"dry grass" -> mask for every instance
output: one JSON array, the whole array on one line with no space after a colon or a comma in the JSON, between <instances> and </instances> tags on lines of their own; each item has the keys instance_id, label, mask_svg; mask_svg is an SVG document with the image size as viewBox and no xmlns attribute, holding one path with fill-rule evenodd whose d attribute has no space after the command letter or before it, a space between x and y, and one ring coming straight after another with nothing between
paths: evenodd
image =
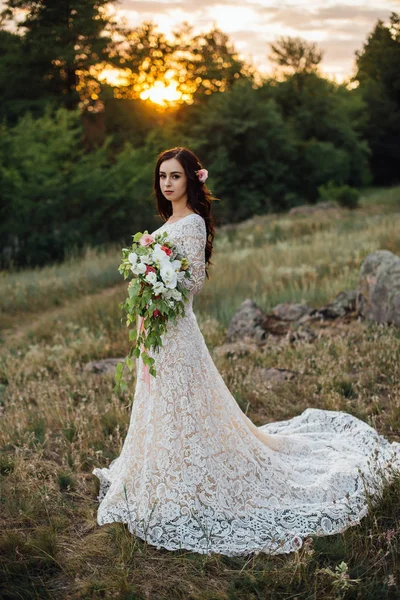
<instances>
[{"instance_id":1,"label":"dry grass","mask_svg":"<svg viewBox=\"0 0 400 600\"><path fill-rule=\"evenodd\" d=\"M64 305L68 300L74 300L77 296L93 293L111 285L119 283L121 278L117 270L120 252L119 248L111 247L107 250L83 249L81 257L72 256L62 264L55 264L43 268L29 269L18 272L0 272L0 329L14 323L12 316L20 317L22 313L40 313L44 310Z\"/></svg>"},{"instance_id":2,"label":"dry grass","mask_svg":"<svg viewBox=\"0 0 400 600\"><path fill-rule=\"evenodd\" d=\"M51 292L42 284L42 295L28 320L23 303L8 323L0 358L0 465L1 487L0 596L6 600L21 598L80 599L116 598L125 600L158 599L228 600L277 599L388 599L400 597L400 478L386 487L380 502L358 526L336 536L314 539L293 555L230 558L219 555L206 556L184 551L159 551L133 536L120 523L99 528L96 524L97 479L91 474L93 466L106 465L119 454L128 426L132 396L114 394L112 377L89 374L82 367L90 359L124 355L127 347L126 331L120 322L118 304L124 296L124 286L75 289L58 307L46 297ZM194 303L198 321L210 350L223 342L227 323L243 298L252 297L266 309L283 300L304 299L314 304L330 299L340 290L355 287L360 263L369 251L384 247L399 253L400 208L399 189L368 196L358 212L338 211L334 218L320 215L290 219L286 216L260 217L237 228L235 235L222 231L215 248L213 276ZM265 351L239 360L216 359L216 363L235 399L256 424L292 417L309 406L347 411L370 423L391 440L400 440L400 332L393 327L357 321L336 323L322 332L314 343L271 343ZM299 371L299 378L268 390L261 385L246 385L245 377L256 366L273 366ZM279 226L287 238L273 241L269 236ZM84 263L76 265L84 282Z\"/></svg>"}]
</instances>

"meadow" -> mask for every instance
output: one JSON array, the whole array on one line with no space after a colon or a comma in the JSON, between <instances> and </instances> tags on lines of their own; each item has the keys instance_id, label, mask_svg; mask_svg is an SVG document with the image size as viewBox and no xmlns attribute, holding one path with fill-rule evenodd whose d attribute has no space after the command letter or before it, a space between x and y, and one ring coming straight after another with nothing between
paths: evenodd
<instances>
[{"instance_id":1,"label":"meadow","mask_svg":"<svg viewBox=\"0 0 400 600\"><path fill-rule=\"evenodd\" d=\"M338 535L308 539L300 550L290 555L235 557L158 550L133 536L122 523L98 527L96 523L98 480L90 473L95 466L105 466L119 454L128 426L135 382L132 374L130 391L116 395L112 375L101 375L85 371L85 363L96 359L125 356L128 347L127 328L121 323L119 306L126 294L126 286L117 270L121 252L114 246L100 252L88 247L81 258L72 256L62 264L0 275L0 470L1 486L0 597L6 600L35 598L56 599L85 599L116 598L123 600L166 599L198 600L337 599L382 600L400 597L400 476L395 473L360 525ZM307 215L268 214L217 230L209 279L193 302L197 319L210 352L224 343L228 324L244 299L251 298L266 312L281 302L304 302L315 308L331 300L341 291L356 289L360 264L371 251L384 248L400 255L400 187L364 190L359 209L336 208ZM236 401L257 425L294 416L309 406L346 411L368 422L391 441L400 441L400 330L390 325L380 325L357 319L347 323L333 322L319 333L314 342L280 340L269 344L266 350L233 360L215 355L215 362ZM300 372L302 376L270 390L245 378L255 365L290 369Z\"/></svg>"}]
</instances>

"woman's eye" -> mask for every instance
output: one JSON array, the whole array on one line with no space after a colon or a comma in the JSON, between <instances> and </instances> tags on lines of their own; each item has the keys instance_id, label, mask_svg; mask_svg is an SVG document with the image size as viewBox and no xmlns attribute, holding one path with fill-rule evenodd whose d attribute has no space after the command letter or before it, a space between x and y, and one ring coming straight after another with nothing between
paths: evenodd
<instances>
[{"instance_id":1,"label":"woman's eye","mask_svg":"<svg viewBox=\"0 0 400 600\"><path fill-rule=\"evenodd\" d=\"M174 179L179 179L180 178L179 175L174 175Z\"/></svg>"}]
</instances>

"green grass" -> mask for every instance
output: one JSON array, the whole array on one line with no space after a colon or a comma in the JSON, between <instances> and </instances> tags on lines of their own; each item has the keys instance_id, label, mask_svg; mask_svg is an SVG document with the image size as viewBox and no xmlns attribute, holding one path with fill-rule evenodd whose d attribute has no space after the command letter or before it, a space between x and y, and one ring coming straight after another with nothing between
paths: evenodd
<instances>
[{"instance_id":1,"label":"green grass","mask_svg":"<svg viewBox=\"0 0 400 600\"><path fill-rule=\"evenodd\" d=\"M0 315L14 315L22 312L35 313L54 307L61 306L67 301L83 294L89 294L121 282L121 276L117 270L120 260L120 249L115 247L110 247L107 251L102 251L89 248L84 250L82 257L73 257L61 264L56 264L42 268L32 269L16 272L0 272ZM0 326L4 325L0 320Z\"/></svg>"},{"instance_id":2,"label":"green grass","mask_svg":"<svg viewBox=\"0 0 400 600\"><path fill-rule=\"evenodd\" d=\"M100 255L94 252L59 267L2 275L8 290L25 290L12 306L3 290L0 297L4 326L0 356L0 490L2 533L0 537L0 597L6 600L19 598L80 599L116 598L121 599L245 600L254 599L345 599L376 600L400 597L400 477L387 484L379 502L359 524L338 535L309 539L300 551L290 555L246 557L205 556L194 553L159 551L131 535L121 523L100 527L96 523L98 481L91 473L94 466L107 466L120 452L130 419L131 393L114 394L112 377L86 373L83 364L92 359L126 355L128 341L118 306L126 293L117 270L119 251L112 249ZM267 215L217 232L211 277L193 303L209 351L224 343L227 325L242 301L250 296L266 310L283 301L306 301L315 307L332 299L339 291L356 288L360 265L368 253L381 247L400 254L400 187L387 190L365 190L360 208L354 211L341 209L307 216ZM270 343L264 351L238 359L215 358L215 362L236 401L256 425L297 415L309 406L347 411L371 424L390 440L400 440L400 331L393 327L358 321L321 328L315 343ZM302 376L272 389L246 379L255 366L285 368L300 372Z\"/></svg>"}]
</instances>

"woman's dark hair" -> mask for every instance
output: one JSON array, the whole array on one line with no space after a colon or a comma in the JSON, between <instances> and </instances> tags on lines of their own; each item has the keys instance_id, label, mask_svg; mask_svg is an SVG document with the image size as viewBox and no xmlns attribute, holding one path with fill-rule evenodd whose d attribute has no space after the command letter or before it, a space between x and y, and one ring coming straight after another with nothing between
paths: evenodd
<instances>
[{"instance_id":1,"label":"woman's dark hair","mask_svg":"<svg viewBox=\"0 0 400 600\"><path fill-rule=\"evenodd\" d=\"M154 191L156 196L158 213L166 221L172 214L172 205L170 201L166 199L161 190L159 173L161 164L165 161L174 158L180 163L184 170L187 178L187 186L188 206L195 212L203 217L206 225L207 237L205 252L206 274L207 278L209 277L208 270L208 266L214 264L210 261L212 254L215 231L214 229L215 221L211 211L212 201L217 200L208 189L205 184L200 182L196 174L197 171L203 168L202 164L196 155L191 151L184 147L177 147L164 151L158 156L155 168L154 179Z\"/></svg>"}]
</instances>

